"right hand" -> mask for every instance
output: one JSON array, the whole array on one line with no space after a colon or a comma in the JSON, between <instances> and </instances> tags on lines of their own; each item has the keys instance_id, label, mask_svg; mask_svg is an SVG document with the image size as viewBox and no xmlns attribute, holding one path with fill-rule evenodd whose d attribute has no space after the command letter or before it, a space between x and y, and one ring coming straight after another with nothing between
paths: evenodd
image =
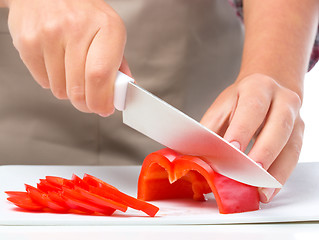
<instances>
[{"instance_id":1,"label":"right hand","mask_svg":"<svg viewBox=\"0 0 319 240\"><path fill-rule=\"evenodd\" d=\"M23 61L36 81L44 88L50 88L54 96L60 99L69 99L75 108L83 112L90 112L105 116L112 114L114 110L113 101L113 87L118 69L130 76L131 74L123 55L126 41L126 29L120 17L111 7L102 0L47 0L43 1L35 0L8 0L9 14L8 23L13 42Z\"/></svg>"}]
</instances>

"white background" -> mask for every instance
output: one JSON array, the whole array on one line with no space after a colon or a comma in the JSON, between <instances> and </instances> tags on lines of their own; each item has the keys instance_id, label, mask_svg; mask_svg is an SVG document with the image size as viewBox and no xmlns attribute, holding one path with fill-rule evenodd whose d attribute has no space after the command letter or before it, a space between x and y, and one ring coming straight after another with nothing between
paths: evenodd
<instances>
[{"instance_id":1,"label":"white background","mask_svg":"<svg viewBox=\"0 0 319 240\"><path fill-rule=\"evenodd\" d=\"M305 123L306 127L304 137L303 147L301 153L299 162L312 162L314 161L319 162L319 157L318 153L319 145L319 139L317 139L319 135L319 74L319 64L317 64L310 72L306 74L305 83L304 96L304 100L303 105L301 111L301 115Z\"/></svg>"}]
</instances>

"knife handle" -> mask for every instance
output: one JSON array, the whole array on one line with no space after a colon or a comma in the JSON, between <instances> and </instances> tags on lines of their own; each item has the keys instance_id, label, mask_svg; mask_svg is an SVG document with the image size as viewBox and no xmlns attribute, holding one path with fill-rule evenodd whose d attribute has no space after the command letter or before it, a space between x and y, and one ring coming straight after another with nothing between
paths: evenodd
<instances>
[{"instance_id":1,"label":"knife handle","mask_svg":"<svg viewBox=\"0 0 319 240\"><path fill-rule=\"evenodd\" d=\"M114 96L113 103L114 101L114 106L117 110L122 111L125 109L125 103L127 88L129 82L134 82L134 79L119 71L118 70L117 76L115 81L114 90Z\"/></svg>"}]
</instances>

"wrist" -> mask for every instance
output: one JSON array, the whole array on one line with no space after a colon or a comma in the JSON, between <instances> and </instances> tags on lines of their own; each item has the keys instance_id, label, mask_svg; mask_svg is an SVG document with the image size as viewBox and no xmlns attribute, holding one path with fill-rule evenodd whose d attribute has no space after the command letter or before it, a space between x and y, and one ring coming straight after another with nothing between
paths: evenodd
<instances>
[{"instance_id":1,"label":"wrist","mask_svg":"<svg viewBox=\"0 0 319 240\"><path fill-rule=\"evenodd\" d=\"M236 82L238 82L245 78L249 76L256 75L261 75L272 78L276 83L282 87L286 88L296 93L302 101L303 97L303 83L304 78L302 77L293 76L290 74L285 74L285 71L278 72L270 71L265 69L259 68L255 68L257 69L242 69L239 74L236 80ZM255 79L258 80L258 78Z\"/></svg>"}]
</instances>

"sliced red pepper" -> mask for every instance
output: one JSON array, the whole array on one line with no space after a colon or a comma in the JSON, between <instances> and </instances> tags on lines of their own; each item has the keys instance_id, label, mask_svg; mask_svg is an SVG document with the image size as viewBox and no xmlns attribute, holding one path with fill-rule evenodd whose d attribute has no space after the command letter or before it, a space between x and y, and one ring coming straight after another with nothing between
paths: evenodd
<instances>
[{"instance_id":1,"label":"sliced red pepper","mask_svg":"<svg viewBox=\"0 0 319 240\"><path fill-rule=\"evenodd\" d=\"M79 177L77 175L73 174L72 177L72 182L77 186L83 189L88 190L89 190L89 184L84 181Z\"/></svg>"},{"instance_id":2,"label":"sliced red pepper","mask_svg":"<svg viewBox=\"0 0 319 240\"><path fill-rule=\"evenodd\" d=\"M50 191L56 192L61 191L62 188L54 185L50 183L45 179L40 179L40 183L37 183L37 188L42 191L46 193L48 193Z\"/></svg>"},{"instance_id":3,"label":"sliced red pepper","mask_svg":"<svg viewBox=\"0 0 319 240\"><path fill-rule=\"evenodd\" d=\"M80 201L82 200L75 199L71 197L66 197L65 200L66 204L67 204L73 208L71 209L76 209L88 213L86 214L100 213L104 215L109 216L113 214L116 210L117 209L109 208L100 208L91 203Z\"/></svg>"},{"instance_id":4,"label":"sliced red pepper","mask_svg":"<svg viewBox=\"0 0 319 240\"><path fill-rule=\"evenodd\" d=\"M70 210L71 209L70 206L66 204L61 192L48 192L47 194L50 199L66 209Z\"/></svg>"},{"instance_id":5,"label":"sliced red pepper","mask_svg":"<svg viewBox=\"0 0 319 240\"><path fill-rule=\"evenodd\" d=\"M91 186L98 187L103 188L101 187L112 188L118 190L118 189L111 185L98 178L88 174L84 174L83 179L83 181L90 185Z\"/></svg>"},{"instance_id":6,"label":"sliced red pepper","mask_svg":"<svg viewBox=\"0 0 319 240\"><path fill-rule=\"evenodd\" d=\"M213 192L220 212L224 214L251 211L259 209L259 196L257 188L252 186L247 185L228 178L214 171L207 160L198 157L181 155L170 149L166 148L150 154L144 160L138 182L138 198L144 200L152 200L172 198L192 198L196 200L205 200L205 193Z\"/></svg>"},{"instance_id":7,"label":"sliced red pepper","mask_svg":"<svg viewBox=\"0 0 319 240\"><path fill-rule=\"evenodd\" d=\"M142 211L148 215L152 217L154 217L159 210L159 208L151 204L141 200L137 199L119 191L117 189L105 187L100 188L92 186L90 186L90 192L94 193L103 197L111 199L115 201L126 205L134 209Z\"/></svg>"},{"instance_id":8,"label":"sliced red pepper","mask_svg":"<svg viewBox=\"0 0 319 240\"><path fill-rule=\"evenodd\" d=\"M127 206L119 202L113 201L115 200L109 199L104 197L88 191L84 189L77 187L75 187L75 190L82 195L85 199L86 200L91 202L97 205L102 206L106 206L125 212L127 211Z\"/></svg>"},{"instance_id":9,"label":"sliced red pepper","mask_svg":"<svg viewBox=\"0 0 319 240\"><path fill-rule=\"evenodd\" d=\"M27 192L15 191L5 191L6 194L10 197L22 197L20 198L27 197L28 195L28 193Z\"/></svg>"},{"instance_id":10,"label":"sliced red pepper","mask_svg":"<svg viewBox=\"0 0 319 240\"><path fill-rule=\"evenodd\" d=\"M50 199L46 193L32 186L25 184L27 192L32 200L42 206L58 212L65 212L69 209L67 209Z\"/></svg>"},{"instance_id":11,"label":"sliced red pepper","mask_svg":"<svg viewBox=\"0 0 319 240\"><path fill-rule=\"evenodd\" d=\"M90 214L94 213L95 212L100 213L105 215L109 215L113 214L116 209L108 206L101 206L96 204L86 200L88 199L78 192L71 189L70 189L63 187L62 196L64 199L66 204L72 208L77 210L84 211Z\"/></svg>"},{"instance_id":12,"label":"sliced red pepper","mask_svg":"<svg viewBox=\"0 0 319 240\"><path fill-rule=\"evenodd\" d=\"M60 177L52 176L46 176L45 178L47 181L49 183L60 188L62 188L62 186L69 187L67 188L72 188L74 187L74 183L71 180Z\"/></svg>"},{"instance_id":13,"label":"sliced red pepper","mask_svg":"<svg viewBox=\"0 0 319 240\"><path fill-rule=\"evenodd\" d=\"M155 216L159 209L151 204L137 199L123 193L114 187L93 176L86 174L84 180L75 175L72 176L72 180L65 179L60 177L51 176L47 176L46 179L41 179L36 188L26 184L26 188L27 192L7 191L9 201L25 209L61 212L77 213L94 214L98 213L106 215L112 215L116 209L125 212L129 206L135 209L143 211L151 216Z\"/></svg>"},{"instance_id":14,"label":"sliced red pepper","mask_svg":"<svg viewBox=\"0 0 319 240\"><path fill-rule=\"evenodd\" d=\"M19 192L7 191L6 193L10 196L6 199L11 202L17 206L24 209L32 211L36 211L43 210L44 208L43 206L34 202L29 196L27 192Z\"/></svg>"},{"instance_id":15,"label":"sliced red pepper","mask_svg":"<svg viewBox=\"0 0 319 240\"><path fill-rule=\"evenodd\" d=\"M148 215L152 217L156 215L156 214L159 210L159 208L149 203L140 200L130 196L118 190L118 189L111 185L95 177L88 174L84 174L83 180L89 184L90 185L89 192L91 192L101 196L105 198L111 199L115 201L126 205L134 209L139 210L144 212Z\"/></svg>"}]
</instances>

